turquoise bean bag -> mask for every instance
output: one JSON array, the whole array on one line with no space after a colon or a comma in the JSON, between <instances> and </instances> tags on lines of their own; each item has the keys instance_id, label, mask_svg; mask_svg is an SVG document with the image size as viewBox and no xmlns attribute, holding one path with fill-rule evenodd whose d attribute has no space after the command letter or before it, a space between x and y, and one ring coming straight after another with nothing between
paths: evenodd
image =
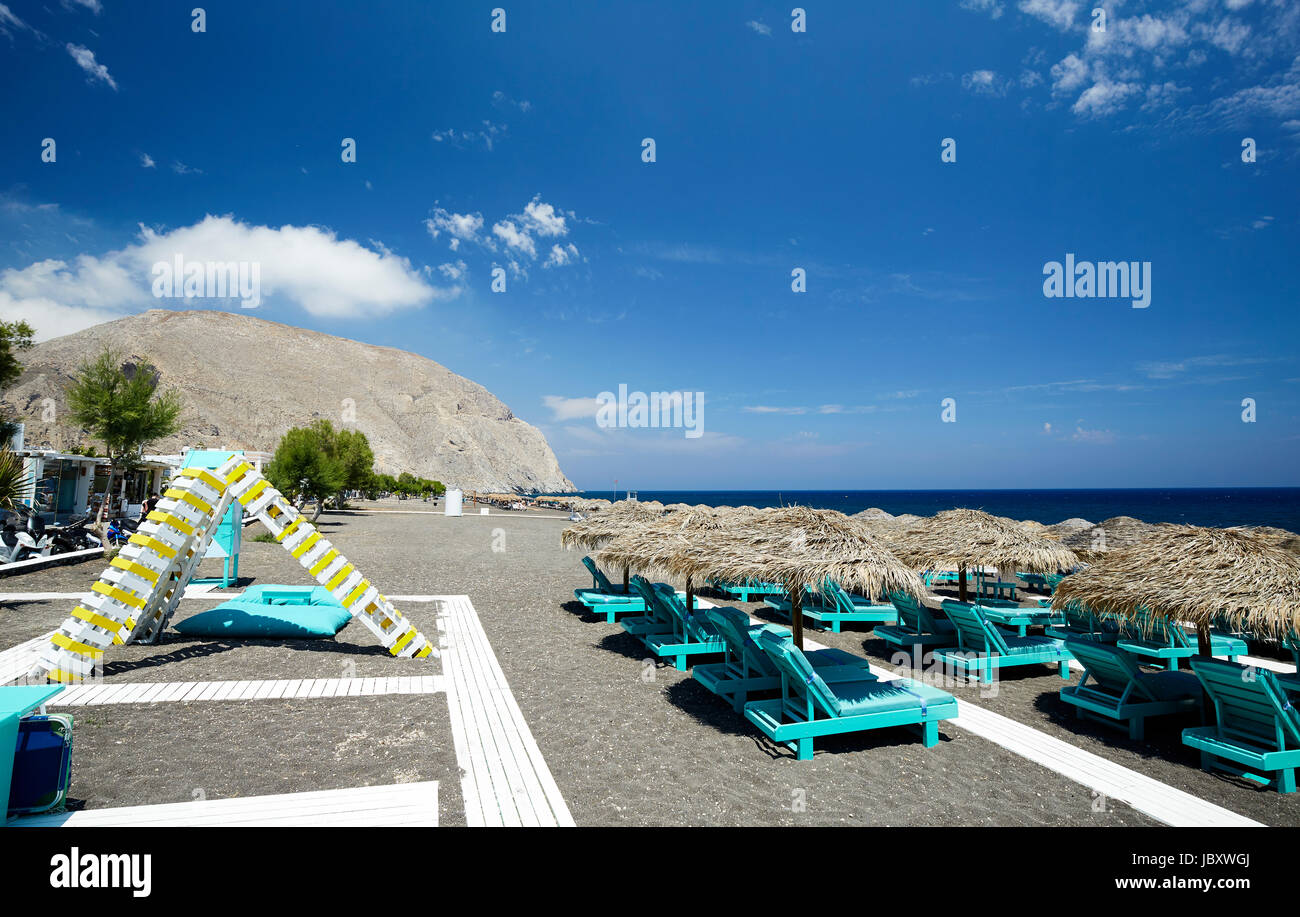
<instances>
[{"instance_id":1,"label":"turquoise bean bag","mask_svg":"<svg viewBox=\"0 0 1300 917\"><path fill-rule=\"evenodd\" d=\"M351 614L323 587L293 587L259 586L250 588L238 598L208 611L200 613L175 623L173 629L184 636L197 637L283 639L303 639L333 637L351 620Z\"/></svg>"}]
</instances>

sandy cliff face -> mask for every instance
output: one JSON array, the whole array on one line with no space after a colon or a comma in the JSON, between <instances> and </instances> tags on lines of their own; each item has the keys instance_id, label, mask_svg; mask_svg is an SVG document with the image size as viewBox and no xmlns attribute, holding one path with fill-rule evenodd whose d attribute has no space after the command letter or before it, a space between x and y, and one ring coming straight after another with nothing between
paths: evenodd
<instances>
[{"instance_id":1,"label":"sandy cliff face","mask_svg":"<svg viewBox=\"0 0 1300 917\"><path fill-rule=\"evenodd\" d=\"M153 310L39 344L21 355L25 373L0 399L0 406L26 424L27 446L67 448L90 441L78 430L59 422L66 414L65 391L78 366L106 345L136 359L148 361L161 371L163 385L179 389L186 404L181 433L150 445L148 452L170 453L190 444L272 451L288 428L322 418L363 431L373 447L378 472L407 471L465 489L563 491L573 490L544 437L484 388L423 357L228 312ZM54 401L55 422L43 421L47 398Z\"/></svg>"}]
</instances>

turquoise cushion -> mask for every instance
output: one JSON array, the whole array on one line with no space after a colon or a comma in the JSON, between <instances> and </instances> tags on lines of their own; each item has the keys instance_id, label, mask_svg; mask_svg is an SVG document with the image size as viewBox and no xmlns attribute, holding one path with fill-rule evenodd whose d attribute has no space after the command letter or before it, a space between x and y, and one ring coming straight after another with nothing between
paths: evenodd
<instances>
[{"instance_id":1,"label":"turquoise cushion","mask_svg":"<svg viewBox=\"0 0 1300 917\"><path fill-rule=\"evenodd\" d=\"M1004 634L1003 639L1010 655L1032 654L1047 651L1055 651L1056 655L1071 658L1061 651L1061 645L1051 638L1032 636L1018 637Z\"/></svg>"},{"instance_id":2,"label":"turquoise cushion","mask_svg":"<svg viewBox=\"0 0 1300 917\"><path fill-rule=\"evenodd\" d=\"M251 586L235 599L239 602L281 606L286 605L332 605L341 607L341 602L328 590L321 586L290 586L266 584Z\"/></svg>"},{"instance_id":3,"label":"turquoise cushion","mask_svg":"<svg viewBox=\"0 0 1300 917\"><path fill-rule=\"evenodd\" d=\"M319 604L311 605L266 605L259 603L233 601L175 623L172 628L182 635L196 637L262 638L314 638L335 636L350 620L352 616L340 605Z\"/></svg>"},{"instance_id":4,"label":"turquoise cushion","mask_svg":"<svg viewBox=\"0 0 1300 917\"><path fill-rule=\"evenodd\" d=\"M838 683L833 687L839 703L840 715L857 715L871 713L889 712L914 708L919 709L922 703L917 696L891 683L884 683L877 681L857 681L859 682Z\"/></svg>"}]
</instances>

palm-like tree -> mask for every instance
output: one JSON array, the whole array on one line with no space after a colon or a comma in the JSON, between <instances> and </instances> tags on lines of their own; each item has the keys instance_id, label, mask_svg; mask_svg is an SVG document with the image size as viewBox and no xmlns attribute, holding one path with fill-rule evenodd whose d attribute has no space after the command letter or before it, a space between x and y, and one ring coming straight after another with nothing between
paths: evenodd
<instances>
[{"instance_id":1,"label":"palm-like tree","mask_svg":"<svg viewBox=\"0 0 1300 917\"><path fill-rule=\"evenodd\" d=\"M0 510L15 511L20 501L27 493L28 483L21 458L6 445L0 448Z\"/></svg>"}]
</instances>

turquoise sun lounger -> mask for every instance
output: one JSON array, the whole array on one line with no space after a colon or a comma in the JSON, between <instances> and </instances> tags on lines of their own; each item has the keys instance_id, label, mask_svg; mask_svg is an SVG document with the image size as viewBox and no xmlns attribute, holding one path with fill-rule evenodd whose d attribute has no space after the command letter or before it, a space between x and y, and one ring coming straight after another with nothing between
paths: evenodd
<instances>
[{"instance_id":1,"label":"turquoise sun lounger","mask_svg":"<svg viewBox=\"0 0 1300 917\"><path fill-rule=\"evenodd\" d=\"M925 647L951 645L956 638L955 627L950 621L936 616L930 608L911 595L896 592L889 594L900 621L897 625L876 626L873 633L890 644L907 649L918 646Z\"/></svg>"},{"instance_id":2,"label":"turquoise sun lounger","mask_svg":"<svg viewBox=\"0 0 1300 917\"><path fill-rule=\"evenodd\" d=\"M780 671L757 643L758 634L768 630L782 634L789 632L775 625L753 624L744 612L730 607L705 608L700 612L727 643L726 661L693 666L692 676L711 692L729 701L737 712L741 711L750 693L780 689ZM833 684L842 680L875 680L867 660L838 649L824 649L805 653L808 660L826 682Z\"/></svg>"},{"instance_id":3,"label":"turquoise sun lounger","mask_svg":"<svg viewBox=\"0 0 1300 917\"><path fill-rule=\"evenodd\" d=\"M1175 672L1143 673L1132 655L1106 644L1086 639L1068 638L1063 646L1085 667L1079 684L1060 689L1061 700L1074 706L1079 717L1114 724L1127 725L1130 739L1144 739L1144 724L1147 717L1202 711L1202 692L1200 682L1191 673Z\"/></svg>"},{"instance_id":4,"label":"turquoise sun lounger","mask_svg":"<svg viewBox=\"0 0 1300 917\"><path fill-rule=\"evenodd\" d=\"M1028 607L1017 604L990 604L995 600L979 599L976 603L989 621L1000 626L1014 629L1019 637L1025 637L1029 626L1045 626L1053 622L1056 616L1052 609L1043 607Z\"/></svg>"},{"instance_id":5,"label":"turquoise sun lounger","mask_svg":"<svg viewBox=\"0 0 1300 917\"><path fill-rule=\"evenodd\" d=\"M773 741L792 747L799 760L812 760L816 737L904 725L919 729L926 748L938 742L937 722L957 716L957 700L950 693L907 679L889 681L861 678L828 684L804 653L795 647L790 636L768 628L759 634L757 642L781 674L781 698L747 702L744 707L745 716Z\"/></svg>"},{"instance_id":6,"label":"turquoise sun lounger","mask_svg":"<svg viewBox=\"0 0 1300 917\"><path fill-rule=\"evenodd\" d=\"M743 602L749 602L754 600L753 596L782 595L788 591L786 587L780 584L755 581L747 581L740 583L732 583L724 581L711 579L707 583L726 594Z\"/></svg>"},{"instance_id":7,"label":"turquoise sun lounger","mask_svg":"<svg viewBox=\"0 0 1300 917\"><path fill-rule=\"evenodd\" d=\"M617 622L627 633L642 639L649 634L665 632L673 628L673 619L665 604L657 601L656 595L664 592L638 574L631 577L630 588L642 603L644 610L643 614L624 618Z\"/></svg>"},{"instance_id":8,"label":"turquoise sun lounger","mask_svg":"<svg viewBox=\"0 0 1300 917\"><path fill-rule=\"evenodd\" d=\"M892 604L879 604L851 595L835 582L828 580L822 584L821 592L810 594L810 598L800 608L805 619L824 629L828 627L832 632L839 633L844 623L895 624L898 619L897 611ZM790 605L788 598L767 598L764 603L789 617Z\"/></svg>"},{"instance_id":9,"label":"turquoise sun lounger","mask_svg":"<svg viewBox=\"0 0 1300 917\"><path fill-rule=\"evenodd\" d=\"M1169 670L1177 670L1180 659L1188 659L1197 654L1198 650L1183 627L1161 616L1147 614L1122 623L1116 645L1121 649L1142 656L1162 660ZM1233 662L1238 656L1247 654L1246 642L1238 637L1211 631L1211 654L1215 656L1228 656Z\"/></svg>"},{"instance_id":10,"label":"turquoise sun lounger","mask_svg":"<svg viewBox=\"0 0 1300 917\"><path fill-rule=\"evenodd\" d=\"M1020 637L1004 634L987 619L980 608L964 603L949 600L943 602L943 610L956 627L958 646L941 649L935 652L935 658L961 671L968 676L972 672L979 672L982 682L991 683L993 670L997 669L1043 663L1057 665L1061 679L1069 680L1069 662L1072 657L1059 641L1051 638L1035 636Z\"/></svg>"},{"instance_id":11,"label":"turquoise sun lounger","mask_svg":"<svg viewBox=\"0 0 1300 917\"><path fill-rule=\"evenodd\" d=\"M1182 743L1200 750L1202 768L1208 771L1222 770L1274 788L1281 793L1296 792L1295 771L1300 765L1300 715L1270 671L1195 655L1190 661L1191 668L1212 700L1216 713L1217 725L1184 729Z\"/></svg>"},{"instance_id":12,"label":"turquoise sun lounger","mask_svg":"<svg viewBox=\"0 0 1300 917\"><path fill-rule=\"evenodd\" d=\"M1072 601L1045 629L1045 635L1062 639L1077 638L1112 644L1118 639L1118 629L1111 620L1096 614L1087 607Z\"/></svg>"},{"instance_id":13,"label":"turquoise sun lounger","mask_svg":"<svg viewBox=\"0 0 1300 917\"><path fill-rule=\"evenodd\" d=\"M1017 572L1017 577L1029 586L1046 592L1050 595L1054 593L1055 589L1064 578L1065 574L1048 574L1026 573Z\"/></svg>"},{"instance_id":14,"label":"turquoise sun lounger","mask_svg":"<svg viewBox=\"0 0 1300 917\"><path fill-rule=\"evenodd\" d=\"M656 590L641 576L633 578L633 585L646 601L648 607L654 607L654 613L636 618L624 619L621 624L627 632L640 638L656 657L671 659L678 670L684 671L687 667L687 660L694 656L724 654L727 650L727 644L701 614L701 609L686 610L684 599L674 593Z\"/></svg>"},{"instance_id":15,"label":"turquoise sun lounger","mask_svg":"<svg viewBox=\"0 0 1300 917\"><path fill-rule=\"evenodd\" d=\"M593 587L589 589L583 588L573 590L575 596L585 607L605 614L608 622L614 623L618 613L645 612L646 608L643 599L630 588L626 591L610 582L607 577L589 556L583 556L582 561L593 577Z\"/></svg>"}]
</instances>

